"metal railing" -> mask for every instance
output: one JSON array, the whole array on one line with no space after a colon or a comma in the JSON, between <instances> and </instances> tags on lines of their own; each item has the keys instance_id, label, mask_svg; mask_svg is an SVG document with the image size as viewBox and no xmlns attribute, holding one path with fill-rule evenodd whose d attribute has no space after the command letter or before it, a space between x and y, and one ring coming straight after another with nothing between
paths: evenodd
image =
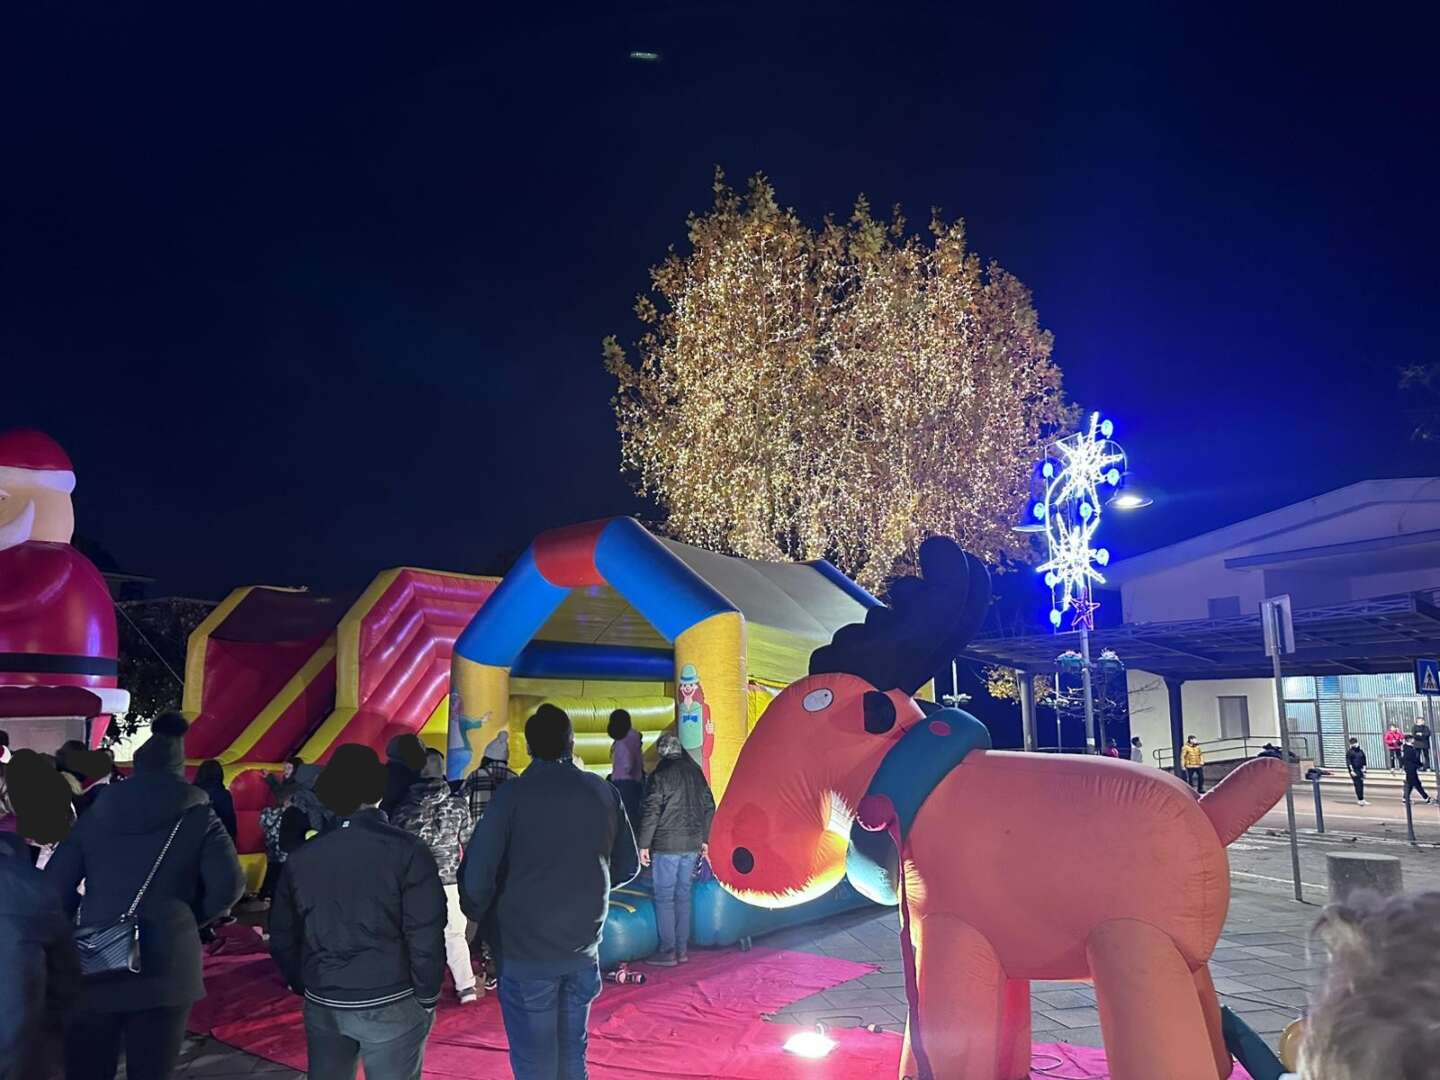
<instances>
[{"instance_id":1,"label":"metal railing","mask_svg":"<svg viewBox=\"0 0 1440 1080\"><path fill-rule=\"evenodd\" d=\"M1198 744L1204 754L1206 764L1216 764L1255 757L1267 744L1279 747L1279 734L1266 736L1253 736L1225 738L1206 741ZM1312 760L1309 738L1291 732L1289 738L1291 754L1302 760ZM1172 769L1175 763L1172 747L1164 747L1151 751L1157 766L1167 770Z\"/></svg>"}]
</instances>

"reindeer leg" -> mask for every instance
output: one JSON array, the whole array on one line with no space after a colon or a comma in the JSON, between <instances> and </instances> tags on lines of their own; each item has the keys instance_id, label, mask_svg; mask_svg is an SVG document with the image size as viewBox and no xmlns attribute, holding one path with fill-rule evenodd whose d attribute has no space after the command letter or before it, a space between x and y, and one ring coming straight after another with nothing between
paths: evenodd
<instances>
[{"instance_id":1,"label":"reindeer leg","mask_svg":"<svg viewBox=\"0 0 1440 1080\"><path fill-rule=\"evenodd\" d=\"M1021 1080L1028 1076L1030 1059L1028 997L1012 986L1028 987L1007 979L992 945L982 934L958 917L942 913L928 915L915 925L918 1002L912 1004L911 1024L907 1029L906 1051L902 1061L903 1075L920 1076L927 1061L932 1080ZM1023 1026L1015 1014L1024 995L1026 1010Z\"/></svg>"},{"instance_id":2,"label":"reindeer leg","mask_svg":"<svg viewBox=\"0 0 1440 1080\"><path fill-rule=\"evenodd\" d=\"M1092 931L1087 942L1087 953L1096 990L1103 1036L1112 1080L1216 1080L1217 1064L1193 974L1173 941L1159 929L1141 921L1120 919L1101 924Z\"/></svg>"},{"instance_id":3,"label":"reindeer leg","mask_svg":"<svg viewBox=\"0 0 1440 1080\"><path fill-rule=\"evenodd\" d=\"M1226 1080L1233 1073L1233 1062L1224 1038L1221 1013L1211 974L1207 964L1194 971L1194 980L1220 1080Z\"/></svg>"}]
</instances>

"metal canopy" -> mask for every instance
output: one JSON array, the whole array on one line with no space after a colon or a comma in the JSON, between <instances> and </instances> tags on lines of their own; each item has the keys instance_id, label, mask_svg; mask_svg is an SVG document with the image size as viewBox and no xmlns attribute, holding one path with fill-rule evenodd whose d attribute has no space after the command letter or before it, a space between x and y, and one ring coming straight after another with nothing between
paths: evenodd
<instances>
[{"instance_id":1,"label":"metal canopy","mask_svg":"<svg viewBox=\"0 0 1440 1080\"><path fill-rule=\"evenodd\" d=\"M1432 590L1336 604L1294 611L1296 653L1283 659L1287 675L1334 675L1409 671L1416 657L1440 655L1440 594ZM1091 631L1091 650L1112 649L1128 668L1140 669L1174 680L1271 677L1271 664L1264 652L1261 621L1258 613L1230 618L1131 624ZM1079 631L1049 634L1032 634L972 640L962 655L971 660L1033 672L1055 672L1057 655L1068 650L1079 651Z\"/></svg>"}]
</instances>

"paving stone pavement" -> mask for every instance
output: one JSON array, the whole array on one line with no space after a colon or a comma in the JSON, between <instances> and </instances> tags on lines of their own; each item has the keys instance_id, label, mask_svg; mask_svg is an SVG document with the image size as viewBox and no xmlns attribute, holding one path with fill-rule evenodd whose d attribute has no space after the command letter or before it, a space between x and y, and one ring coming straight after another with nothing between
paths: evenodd
<instances>
[{"instance_id":1,"label":"paving stone pavement","mask_svg":"<svg viewBox=\"0 0 1440 1080\"><path fill-rule=\"evenodd\" d=\"M1283 893L1236 884L1224 933L1210 966L1220 999L1274 1046L1283 1028L1299 1015L1310 990L1318 984L1326 961L1322 951L1308 942L1308 931L1320 909L1316 904L1297 904ZM797 1002L770 1018L777 1022L807 1024L822 1022L836 1027L875 1024L887 1030L902 1031L907 1013L897 914L893 909L845 914L817 924L780 931L758 940L767 946L813 952L877 965L877 971ZM1032 985L1032 1026L1037 1041L1103 1046L1093 988L1087 984L1037 982ZM205 1036L188 1038L177 1078L192 1080L237 1080L243 1076L293 1080L305 1075L230 1048Z\"/></svg>"}]
</instances>

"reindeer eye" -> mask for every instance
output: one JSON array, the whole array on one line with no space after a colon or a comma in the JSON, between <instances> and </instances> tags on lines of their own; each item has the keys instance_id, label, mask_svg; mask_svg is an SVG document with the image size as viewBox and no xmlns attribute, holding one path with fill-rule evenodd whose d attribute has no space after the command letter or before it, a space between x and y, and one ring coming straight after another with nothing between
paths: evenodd
<instances>
[{"instance_id":1,"label":"reindeer eye","mask_svg":"<svg viewBox=\"0 0 1440 1080\"><path fill-rule=\"evenodd\" d=\"M833 702L834 696L832 691L826 687L809 692L803 699L802 704L804 709L809 712L817 712L825 709Z\"/></svg>"}]
</instances>

